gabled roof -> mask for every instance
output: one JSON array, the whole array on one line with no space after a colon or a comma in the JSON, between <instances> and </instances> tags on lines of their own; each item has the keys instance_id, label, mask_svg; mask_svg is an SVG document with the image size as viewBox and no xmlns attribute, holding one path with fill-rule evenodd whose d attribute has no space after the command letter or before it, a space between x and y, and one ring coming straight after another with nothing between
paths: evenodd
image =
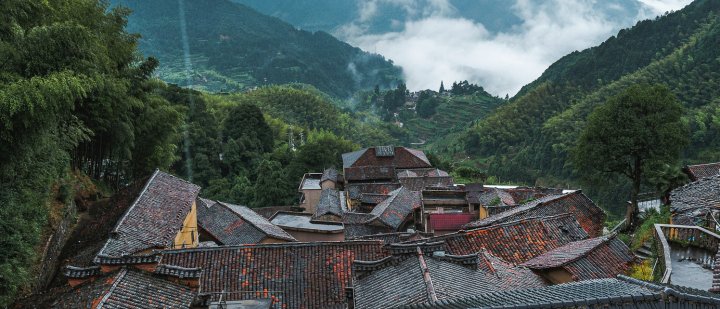
<instances>
[{"instance_id":1,"label":"gabled roof","mask_svg":"<svg viewBox=\"0 0 720 309\"><path fill-rule=\"evenodd\" d=\"M117 271L108 274L94 280L82 284L60 295L52 305L52 308L145 308L189 308L196 295L197 291L187 286L178 284L165 279L161 276L166 274L156 275L135 269L123 267Z\"/></svg>"},{"instance_id":2,"label":"gabled roof","mask_svg":"<svg viewBox=\"0 0 720 309\"><path fill-rule=\"evenodd\" d=\"M252 244L259 243L269 237L282 240L291 241L296 241L293 237L279 227L271 223L266 219L247 207L203 199L198 199L198 225L223 245L231 245Z\"/></svg>"},{"instance_id":3,"label":"gabled roof","mask_svg":"<svg viewBox=\"0 0 720 309\"><path fill-rule=\"evenodd\" d=\"M369 148L365 148L353 152L345 153L342 154L343 165L343 169L344 168L352 167L355 162L363 155L367 152Z\"/></svg>"},{"instance_id":4,"label":"gabled roof","mask_svg":"<svg viewBox=\"0 0 720 309\"><path fill-rule=\"evenodd\" d=\"M464 297L496 291L545 286L545 281L527 268L514 266L499 259L486 252L482 252L463 256L446 255L435 246L423 244L413 246L391 245L389 249L394 255L375 261L356 261L354 265L353 296L356 309L373 308L386 308L403 304L414 304L451 298ZM399 246L398 250L394 250L394 246Z\"/></svg>"},{"instance_id":5,"label":"gabled roof","mask_svg":"<svg viewBox=\"0 0 720 309\"><path fill-rule=\"evenodd\" d=\"M342 154L343 164L344 169L351 167L364 166L391 166L399 169L422 168L430 168L432 166L423 151L402 147L380 146L362 149L354 152Z\"/></svg>"},{"instance_id":6,"label":"gabled roof","mask_svg":"<svg viewBox=\"0 0 720 309\"><path fill-rule=\"evenodd\" d=\"M321 183L328 180L335 182L338 181L338 173L336 169L331 167L332 168L327 168L323 173L320 180Z\"/></svg>"},{"instance_id":7,"label":"gabled roof","mask_svg":"<svg viewBox=\"0 0 720 309\"><path fill-rule=\"evenodd\" d=\"M572 275L575 281L592 279L611 278L623 273L628 269L629 264L634 260L634 256L623 242L615 237L598 237L589 239L572 242L547 252L524 263L521 265L537 270L542 270L562 267Z\"/></svg>"},{"instance_id":8,"label":"gabled roof","mask_svg":"<svg viewBox=\"0 0 720 309\"><path fill-rule=\"evenodd\" d=\"M681 213L689 217L694 217L703 216L710 209L716 209L720 208L720 175L716 175L703 178L675 189L671 191L670 198L671 210L677 214Z\"/></svg>"},{"instance_id":9,"label":"gabled roof","mask_svg":"<svg viewBox=\"0 0 720 309\"><path fill-rule=\"evenodd\" d=\"M321 192L321 196L317 205L314 213L312 218L317 219L323 216L328 215L333 215L341 218L345 212L347 212L347 208L345 196L345 192L334 189L325 189Z\"/></svg>"},{"instance_id":10,"label":"gabled roof","mask_svg":"<svg viewBox=\"0 0 720 309\"><path fill-rule=\"evenodd\" d=\"M580 224L591 237L596 237L602 235L603 224L606 217L605 213L586 196L581 191L573 191L575 192L559 195L549 195L486 218L466 224L464 227L469 229L497 224L529 217L553 216L568 213L574 214Z\"/></svg>"},{"instance_id":11,"label":"gabled roof","mask_svg":"<svg viewBox=\"0 0 720 309\"><path fill-rule=\"evenodd\" d=\"M483 249L500 258L511 263L522 263L553 249L560 247L573 241L585 239L589 237L571 213L556 216L528 218L516 221L499 224L468 231L463 231L429 238L423 241L431 242L444 241L447 253L455 255L465 255L478 252Z\"/></svg>"},{"instance_id":12,"label":"gabled roof","mask_svg":"<svg viewBox=\"0 0 720 309\"><path fill-rule=\"evenodd\" d=\"M708 177L715 176L720 174L720 162L714 162L716 163L711 163L694 165L690 165L686 166L683 170L689 177L692 181L696 181L703 178Z\"/></svg>"},{"instance_id":13,"label":"gabled roof","mask_svg":"<svg viewBox=\"0 0 720 309\"><path fill-rule=\"evenodd\" d=\"M391 196L374 207L371 213L375 218L389 227L398 230L405 221L408 216L412 214L414 209L421 208L422 204L421 196L420 192L409 190L403 187L391 192Z\"/></svg>"},{"instance_id":14,"label":"gabled roof","mask_svg":"<svg viewBox=\"0 0 720 309\"><path fill-rule=\"evenodd\" d=\"M184 221L197 197L200 187L181 179L163 172L157 169L135 201L120 219L111 233L111 237L107 241L99 254L109 256L119 256L133 254L146 249L171 247L175 237L182 227Z\"/></svg>"},{"instance_id":15,"label":"gabled roof","mask_svg":"<svg viewBox=\"0 0 720 309\"><path fill-rule=\"evenodd\" d=\"M210 294L210 301L217 301L222 291L226 293L222 299L229 300L268 298L273 299L273 308L347 308L345 288L350 286L352 265L353 260L378 260L388 255L381 241L350 241L340 242L292 243L170 250L164 251L161 263L186 267L199 267L203 269L200 281L200 294Z\"/></svg>"}]
</instances>

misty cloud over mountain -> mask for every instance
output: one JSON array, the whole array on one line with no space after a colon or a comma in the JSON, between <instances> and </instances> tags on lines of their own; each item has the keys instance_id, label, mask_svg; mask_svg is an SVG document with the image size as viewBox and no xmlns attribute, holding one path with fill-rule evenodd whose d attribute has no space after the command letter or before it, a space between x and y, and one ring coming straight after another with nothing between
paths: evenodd
<instances>
[{"instance_id":1,"label":"misty cloud over mountain","mask_svg":"<svg viewBox=\"0 0 720 309\"><path fill-rule=\"evenodd\" d=\"M553 0L546 1L516 0L513 5L508 4L507 13L512 14L511 23L498 28L497 22L487 26L480 20L463 17L463 1L441 0L373 0L358 2L356 20L335 28L334 34L340 38L371 52L379 53L391 59L403 68L409 89L436 89L443 79L446 83L458 80L467 80L482 85L490 92L497 95L514 94L524 85L535 79L552 63L567 53L597 45L624 28L634 25L637 21L658 16L667 11L680 9L691 2L690 0L643 0L575 1ZM381 33L377 31L377 19L387 19L389 31ZM403 12L404 20L388 18L387 8Z\"/></svg>"}]
</instances>

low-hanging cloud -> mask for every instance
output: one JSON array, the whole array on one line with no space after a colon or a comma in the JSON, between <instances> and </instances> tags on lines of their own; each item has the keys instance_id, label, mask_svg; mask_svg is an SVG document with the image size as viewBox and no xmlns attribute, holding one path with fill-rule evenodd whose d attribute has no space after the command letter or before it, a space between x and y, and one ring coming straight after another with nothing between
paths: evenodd
<instances>
[{"instance_id":1,"label":"low-hanging cloud","mask_svg":"<svg viewBox=\"0 0 720 309\"><path fill-rule=\"evenodd\" d=\"M524 85L537 78L550 64L569 52L580 50L599 44L620 29L631 25L640 19L652 17L670 10L677 10L692 0L636 0L644 3L634 19L619 20L612 15L613 8L596 10L597 1L589 0L574 1L554 0L544 1L516 0L512 11L523 20L520 24L498 33L491 33L480 23L457 16L449 0L374 0L363 2L357 21L340 29L337 34L346 40L366 50L384 55L403 68L408 88L415 90L424 89L437 89L441 80L447 82L466 80L482 85L489 92L497 95L514 94ZM380 3L402 6L410 17L404 21L400 31L371 35L364 26L376 14Z\"/></svg>"}]
</instances>

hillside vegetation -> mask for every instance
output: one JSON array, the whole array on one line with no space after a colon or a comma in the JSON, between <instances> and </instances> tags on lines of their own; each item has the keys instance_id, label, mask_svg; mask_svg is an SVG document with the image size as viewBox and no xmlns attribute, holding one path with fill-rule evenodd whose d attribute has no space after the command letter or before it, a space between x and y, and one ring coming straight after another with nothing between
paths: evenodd
<instances>
[{"instance_id":1,"label":"hillside vegetation","mask_svg":"<svg viewBox=\"0 0 720 309\"><path fill-rule=\"evenodd\" d=\"M720 89L717 85L720 81L720 1L698 0L682 10L651 20L642 21L632 28L621 31L599 46L567 55L552 65L539 79L528 85L506 105L467 130L458 140L464 147L465 152L454 156L468 155L476 158L489 173L503 178L531 184L557 186L581 186L568 161L568 152L575 144L579 133L593 109L632 84L665 84L677 96L686 108L684 119L691 127L691 144L682 155L686 162L717 161L720 157L719 139L720 127ZM607 208L622 207L622 202L628 198L627 182L619 180L615 181L583 184ZM648 185L647 190L663 189Z\"/></svg>"},{"instance_id":2,"label":"hillside vegetation","mask_svg":"<svg viewBox=\"0 0 720 309\"><path fill-rule=\"evenodd\" d=\"M375 85L385 88L395 85L401 77L401 70L380 55L370 54L336 39L327 33L319 31L314 33L300 30L278 19L261 14L243 5L224 0L200 0L179 2L174 0L141 1L137 0L112 0L113 5L127 6L134 12L129 17L128 32L143 34L138 48L146 55L158 58L161 64L157 72L163 80L180 85L192 84L195 88L211 91L237 91L270 84L300 83L311 84L322 91L337 97L348 97L360 89L372 89ZM189 82L186 67L186 60L192 64ZM188 50L186 59L183 42L186 38ZM186 25L187 37L183 37L182 25Z\"/></svg>"}]
</instances>

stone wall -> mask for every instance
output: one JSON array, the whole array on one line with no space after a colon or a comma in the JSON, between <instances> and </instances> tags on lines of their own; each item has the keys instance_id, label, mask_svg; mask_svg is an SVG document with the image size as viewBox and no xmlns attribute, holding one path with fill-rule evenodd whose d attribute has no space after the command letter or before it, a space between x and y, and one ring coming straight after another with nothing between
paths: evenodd
<instances>
[{"instance_id":1,"label":"stone wall","mask_svg":"<svg viewBox=\"0 0 720 309\"><path fill-rule=\"evenodd\" d=\"M67 241L71 235L72 229L76 221L77 209L75 202L71 201L66 208L60 223L49 237L45 240L45 244L41 253L41 259L37 267L35 279L31 282L31 293L37 293L44 291L50 283L58 270L59 263L58 259Z\"/></svg>"}]
</instances>

